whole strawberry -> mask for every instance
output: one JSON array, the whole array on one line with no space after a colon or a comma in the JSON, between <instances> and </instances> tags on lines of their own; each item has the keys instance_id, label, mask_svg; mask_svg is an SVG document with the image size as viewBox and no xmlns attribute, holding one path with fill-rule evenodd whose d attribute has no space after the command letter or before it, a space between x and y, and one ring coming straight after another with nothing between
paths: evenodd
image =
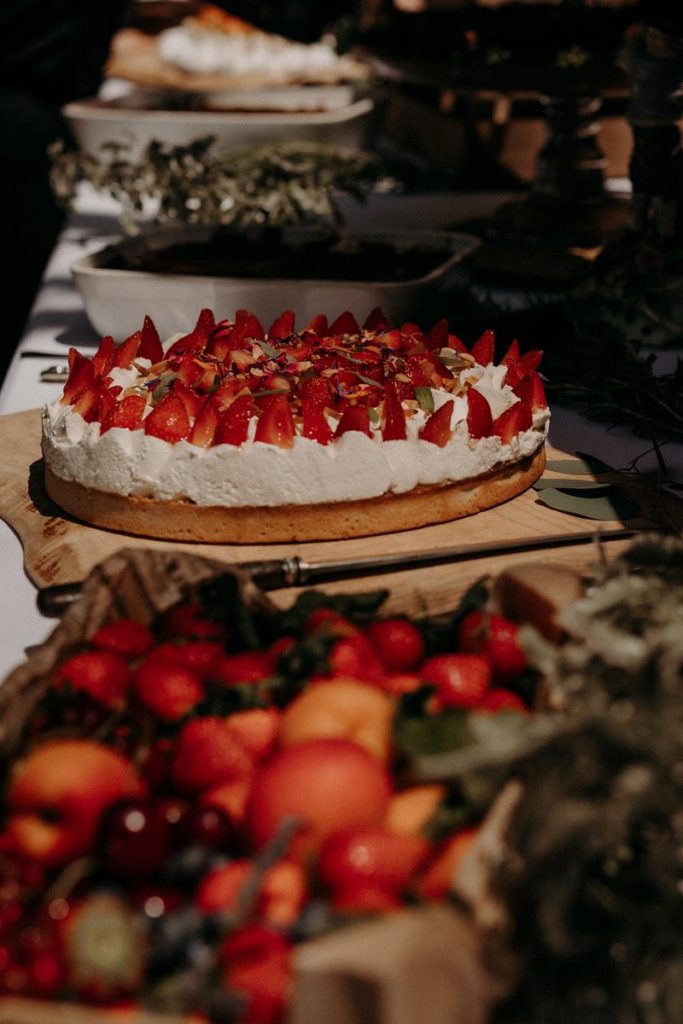
<instances>
[{"instance_id":1,"label":"whole strawberry","mask_svg":"<svg viewBox=\"0 0 683 1024\"><path fill-rule=\"evenodd\" d=\"M426 660L420 669L420 675L424 682L430 683L436 687L436 707L438 711L447 708L476 708L481 702L490 686L491 678L491 667L486 658L476 654L455 653L451 654L436 655Z\"/></svg>"},{"instance_id":2,"label":"whole strawberry","mask_svg":"<svg viewBox=\"0 0 683 1024\"><path fill-rule=\"evenodd\" d=\"M525 653L519 642L519 626L502 615L479 611L473 611L464 617L460 625L459 634L459 643L462 650L483 655L490 663L495 679L502 682L520 675L528 666L528 661Z\"/></svg>"}]
</instances>

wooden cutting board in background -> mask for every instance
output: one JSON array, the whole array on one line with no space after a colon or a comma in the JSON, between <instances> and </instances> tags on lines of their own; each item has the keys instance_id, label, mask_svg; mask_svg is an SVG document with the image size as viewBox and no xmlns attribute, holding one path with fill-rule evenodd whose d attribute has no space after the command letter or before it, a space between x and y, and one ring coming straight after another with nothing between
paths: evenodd
<instances>
[{"instance_id":1,"label":"wooden cutting board in background","mask_svg":"<svg viewBox=\"0 0 683 1024\"><path fill-rule=\"evenodd\" d=\"M505 504L464 519L405 532L340 541L262 545L208 545L149 540L87 526L63 514L44 492L40 445L40 415L38 409L0 417L0 448L4 469L0 483L0 516L13 528L23 545L25 568L30 580L39 588L83 579L96 563L124 547L186 550L232 564L296 555L310 562L437 549L586 531L587 545L548 551L480 558L462 563L455 586L461 592L485 573L497 573L512 562L544 560L585 569L596 559L597 551L591 540L601 529L646 528L661 523L662 510L636 480L623 478L624 487L647 514L625 525L617 521L600 523L547 508L538 502L532 489ZM412 593L420 593L426 613L436 613L454 604L454 572L437 567L398 573L328 585L329 589L355 591L377 586L388 587L398 597L408 583ZM683 504L674 497L665 509L681 525ZM567 459L572 457L549 449L549 459ZM615 553L626 541L610 541L609 550Z\"/></svg>"}]
</instances>

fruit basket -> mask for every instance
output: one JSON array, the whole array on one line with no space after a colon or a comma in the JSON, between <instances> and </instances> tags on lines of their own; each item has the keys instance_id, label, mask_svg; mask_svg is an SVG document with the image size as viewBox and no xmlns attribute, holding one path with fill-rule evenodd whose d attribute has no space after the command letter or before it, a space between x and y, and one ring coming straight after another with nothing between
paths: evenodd
<instances>
[{"instance_id":1,"label":"fruit basket","mask_svg":"<svg viewBox=\"0 0 683 1024\"><path fill-rule=\"evenodd\" d=\"M486 904L483 866L487 857L498 856L500 820L509 816L509 798L468 853L473 830L435 824L442 838L429 841L416 834L412 818L430 817L447 792L441 784L404 780L398 789L388 771L389 718L412 692L416 706L435 698L442 723L465 729L470 707L511 708L510 718L529 718L531 695L526 678L515 693L506 682L523 668L514 636L501 634L496 684L482 654L438 655L444 635L418 629L405 618L374 619L381 594L341 600L310 593L295 604L306 630L292 643L292 623L244 571L229 571L220 563L171 551L126 551L99 564L51 637L0 688L0 748L5 764L15 764L6 794L2 848L8 965L0 994L0 1021L102 1021L117 1013L104 1004L125 999L139 1007L140 957L155 957L164 922L176 921L186 946L201 942L208 923L245 941L243 978L253 1002L243 1018L244 995L223 989L205 1009L210 1020L280 1021L284 989L288 989L288 1021L308 1024L324 1004L331 1020L422 1020L483 1021L511 971L508 957L493 972L481 955L482 934L469 911L443 903L454 862L468 856L475 904ZM312 847L282 859L299 841L286 822L269 832L267 805L250 810L254 839L239 838L228 810L245 786L242 768L233 763L211 805L206 784L217 767L210 734L191 736L198 722L251 723L230 756L259 748L258 761L273 744L273 717L284 727L281 753L321 750L320 763L292 762L292 787L306 788L318 773L324 784L317 797L322 841L328 805L346 806L347 823L313 873L303 869ZM207 680L206 663L225 641L224 623L197 617L197 593L230 610L232 655L221 656L221 695ZM354 879L345 844L370 828L371 842L390 845L371 854L387 866ZM153 1009L187 1009L187 992L153 967ZM189 901L170 885L169 862L195 857L204 848L205 867L180 866L194 876ZM213 882L238 886L246 911L195 884L210 859ZM183 737L190 746L171 770L183 774L182 797L171 799L167 786L168 748ZM167 833L171 818L190 814L194 839L169 852ZM119 927L120 958L97 960L103 919ZM194 984L212 985L222 960L193 964ZM140 787L160 794L165 816L161 834ZM420 676L406 670L419 662L441 682L421 695ZM424 898L399 896L418 867ZM368 622L362 631L340 612L346 600ZM339 732L318 720L328 714L352 715ZM281 683L271 690L277 654L289 664ZM328 671L305 687L323 651ZM67 1002L36 1003L28 995L66 996ZM60 779L78 795L59 802ZM253 974L255 949L269 966ZM382 827L391 803L394 832ZM403 726L416 728L407 703ZM261 631L261 650L254 650L254 629ZM90 1009L67 999L93 999ZM265 884L271 909L263 916ZM136 765L144 746L143 774ZM158 637L153 654L150 626ZM332 791L323 781L332 771Z\"/></svg>"},{"instance_id":2,"label":"fruit basket","mask_svg":"<svg viewBox=\"0 0 683 1024\"><path fill-rule=\"evenodd\" d=\"M408 596L404 616L378 617L382 594L332 598L309 591L282 612L246 573L178 552L124 552L99 565L53 635L0 689L0 751L11 768L0 833L2 957L1 1024L190 1021L311 1024L324 1012L330 1024L450 1021L459 1024L512 1021L623 1024L639 1019L641 1005L656 1006L661 1024L675 1024L680 997L680 803L683 544L674 538L641 537L624 556L599 566L585 595L581 579L549 565L506 569L491 588L478 587L446 615L426 620ZM339 820L378 801L383 807L380 821ZM507 616L515 610L536 627L522 636ZM246 808L236 797L249 759ZM362 714L351 713L359 690L363 692ZM313 700L316 739L307 738ZM78 762L63 753L76 745L83 752ZM345 699L320 708L341 687Z\"/></svg>"}]
</instances>

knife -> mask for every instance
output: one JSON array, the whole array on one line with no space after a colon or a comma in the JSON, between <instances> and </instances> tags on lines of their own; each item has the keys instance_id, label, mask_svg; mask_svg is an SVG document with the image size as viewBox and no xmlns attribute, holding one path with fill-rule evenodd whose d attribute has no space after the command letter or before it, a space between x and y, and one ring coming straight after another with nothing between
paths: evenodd
<instances>
[{"instance_id":1,"label":"knife","mask_svg":"<svg viewBox=\"0 0 683 1024\"><path fill-rule=\"evenodd\" d=\"M637 530L612 529L603 531L545 535L501 542L486 542L472 545L451 547L445 549L323 561L311 563L295 555L277 559L238 563L234 567L246 573L265 591L301 586L315 582L326 583L367 576L379 575L392 571L402 571L516 553L629 539L637 535ZM54 585L38 590L37 605L40 612L47 617L58 617L77 599L82 588L81 581Z\"/></svg>"}]
</instances>

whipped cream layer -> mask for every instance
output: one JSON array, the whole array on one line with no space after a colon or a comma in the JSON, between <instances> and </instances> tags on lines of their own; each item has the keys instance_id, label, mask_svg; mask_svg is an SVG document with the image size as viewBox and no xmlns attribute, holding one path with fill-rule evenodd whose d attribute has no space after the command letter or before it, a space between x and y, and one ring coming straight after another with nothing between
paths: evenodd
<instances>
[{"instance_id":1,"label":"whipped cream layer","mask_svg":"<svg viewBox=\"0 0 683 1024\"><path fill-rule=\"evenodd\" d=\"M189 21L161 33L157 43L159 55L163 61L192 74L224 74L233 75L266 74L270 77L314 77L316 73L325 72L335 69L339 62L339 57L331 47L322 42L310 44L297 43L278 36L260 32L227 34Z\"/></svg>"},{"instance_id":2,"label":"whipped cream layer","mask_svg":"<svg viewBox=\"0 0 683 1024\"><path fill-rule=\"evenodd\" d=\"M242 446L224 444L204 449L183 441L173 444L140 431L113 428L101 435L99 422L87 423L72 408L56 400L43 410L43 455L56 476L105 492L167 500L187 500L202 506L253 507L320 504L373 498L389 493L404 493L420 485L437 485L480 477L488 472L532 455L541 447L547 435L549 416L547 408L536 413L531 428L518 435L506 446L497 435L476 440L468 437L466 398L455 397L452 418L453 436L443 448L417 437L429 415L419 409L407 421L407 439L383 442L380 427L373 428L373 437L357 431L347 432L328 446L297 435L290 449L252 440L257 420L251 422L249 438ZM476 366L468 373L477 378L475 386L490 402L494 419L518 400L511 388L503 383L506 367L492 365L485 368ZM432 390L435 409L454 397L446 391ZM130 371L114 371L122 385L130 384Z\"/></svg>"}]
</instances>

